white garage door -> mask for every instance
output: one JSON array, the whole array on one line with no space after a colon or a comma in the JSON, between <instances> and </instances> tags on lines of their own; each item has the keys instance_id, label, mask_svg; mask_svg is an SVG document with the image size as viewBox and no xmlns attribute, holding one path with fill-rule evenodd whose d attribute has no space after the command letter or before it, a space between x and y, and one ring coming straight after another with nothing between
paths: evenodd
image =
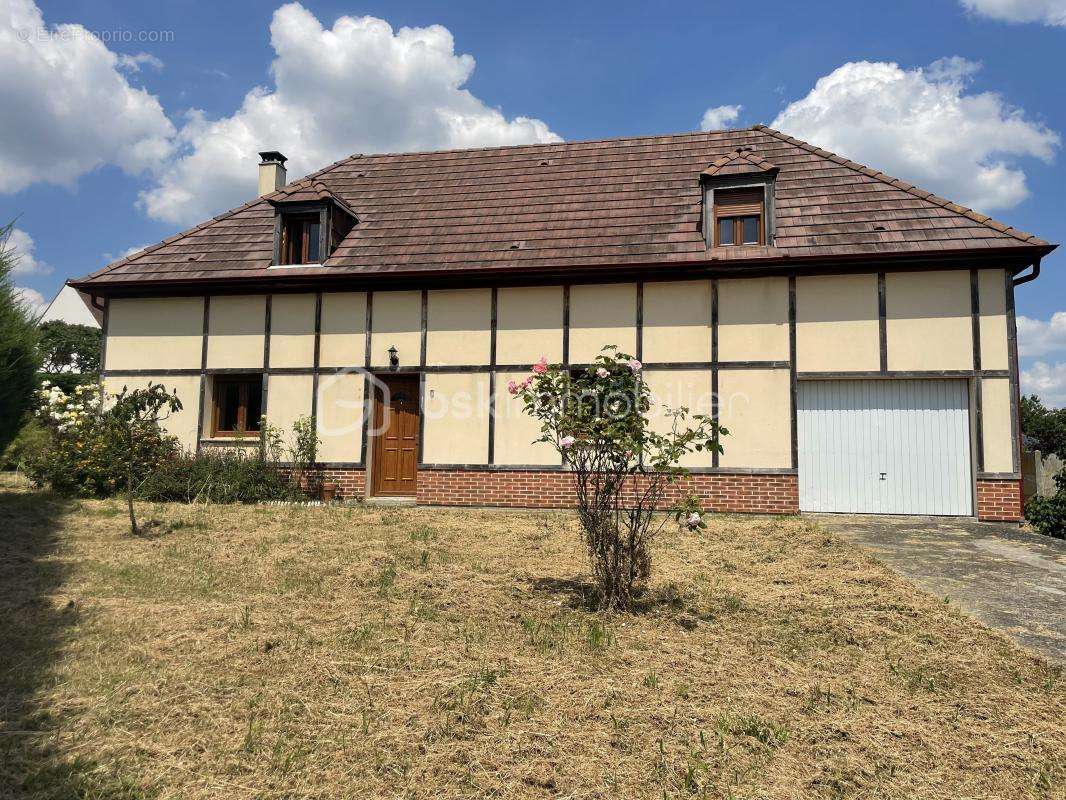
<instances>
[{"instance_id":1,"label":"white garage door","mask_svg":"<svg viewBox=\"0 0 1066 800\"><path fill-rule=\"evenodd\" d=\"M831 381L800 381L798 389L798 428L800 509L806 511L899 514L968 515L972 513L971 467L968 385L964 380L839 380Z\"/></svg>"}]
</instances>

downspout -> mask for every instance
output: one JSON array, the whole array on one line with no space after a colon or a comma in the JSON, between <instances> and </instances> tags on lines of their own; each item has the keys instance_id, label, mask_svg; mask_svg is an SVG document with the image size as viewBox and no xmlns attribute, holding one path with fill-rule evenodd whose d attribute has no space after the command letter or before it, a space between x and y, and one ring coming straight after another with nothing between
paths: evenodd
<instances>
[{"instance_id":1,"label":"downspout","mask_svg":"<svg viewBox=\"0 0 1066 800\"><path fill-rule=\"evenodd\" d=\"M1012 298L1011 307L1012 311L1010 323L1011 350L1010 354L1012 378L1015 382L1012 400L1015 408L1015 426L1016 446L1019 460L1016 466L1020 474L1023 469L1023 460L1024 444L1021 415L1021 401L1020 370L1018 354L1017 331L1013 313L1014 305ZM1041 274L1041 258L1036 258L1032 264L1032 271L1028 274L1021 277L1016 276L1012 278L1012 293L1019 286L1034 280ZM1019 496L1024 509L1025 498L1022 485L1024 478L1019 483Z\"/></svg>"}]
</instances>

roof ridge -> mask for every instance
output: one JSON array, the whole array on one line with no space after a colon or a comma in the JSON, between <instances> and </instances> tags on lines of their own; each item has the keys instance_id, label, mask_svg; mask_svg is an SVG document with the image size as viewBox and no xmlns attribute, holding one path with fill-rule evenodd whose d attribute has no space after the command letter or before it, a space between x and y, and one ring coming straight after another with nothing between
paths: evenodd
<instances>
[{"instance_id":1,"label":"roof ridge","mask_svg":"<svg viewBox=\"0 0 1066 800\"><path fill-rule=\"evenodd\" d=\"M737 128L726 128L704 131L686 131L663 134L648 134L590 139L566 140L555 142L533 142L521 144L414 151L397 151L363 154L365 158L373 158L397 156L420 156L440 154L504 151L530 147L557 147L569 145L579 145L675 138L690 136L703 136L712 134L733 133L757 130L757 125Z\"/></svg>"},{"instance_id":2,"label":"roof ridge","mask_svg":"<svg viewBox=\"0 0 1066 800\"><path fill-rule=\"evenodd\" d=\"M174 242L186 238L216 222L226 219L261 202L267 202L276 196L291 193L294 187L304 184L309 185L322 175L338 167L342 164L362 158L362 154L357 153L336 161L325 167L300 178L266 195L262 195L239 206L212 217L207 220L129 255L85 276L84 280L101 276L115 269Z\"/></svg>"},{"instance_id":3,"label":"roof ridge","mask_svg":"<svg viewBox=\"0 0 1066 800\"><path fill-rule=\"evenodd\" d=\"M1023 242L1035 245L1046 245L1048 242L1036 236L1000 222L991 217L938 196L933 193L865 165L846 158L762 124L756 124L751 128L762 132L812 153L859 172L938 206L959 214L997 232L1006 234Z\"/></svg>"}]
</instances>

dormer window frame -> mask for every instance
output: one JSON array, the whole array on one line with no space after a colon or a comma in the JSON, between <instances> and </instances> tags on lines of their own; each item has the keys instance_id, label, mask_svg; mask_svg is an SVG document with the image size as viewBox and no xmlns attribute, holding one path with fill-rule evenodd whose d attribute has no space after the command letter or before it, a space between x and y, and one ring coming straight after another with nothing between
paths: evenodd
<instances>
[{"instance_id":1,"label":"dormer window frame","mask_svg":"<svg viewBox=\"0 0 1066 800\"><path fill-rule=\"evenodd\" d=\"M287 267L320 266L326 261L357 221L353 216L332 202L324 201L274 202L275 220L271 266L276 268ZM315 262L301 263L294 264L283 258L286 243L284 234L286 223L296 218L305 218L314 215L318 215L318 246L319 260ZM334 242L335 226L338 230L338 234Z\"/></svg>"},{"instance_id":2,"label":"dormer window frame","mask_svg":"<svg viewBox=\"0 0 1066 800\"><path fill-rule=\"evenodd\" d=\"M328 239L331 207L327 202L298 202L275 205L275 219L272 266L307 266L324 262L329 256ZM283 259L284 233L286 223L297 217L306 217L318 214L319 224L319 254L320 258L319 262L293 264Z\"/></svg>"},{"instance_id":3,"label":"dormer window frame","mask_svg":"<svg viewBox=\"0 0 1066 800\"><path fill-rule=\"evenodd\" d=\"M776 173L712 176L703 176L703 235L708 250L717 248L717 220L720 215L716 214L715 193L737 190L753 189L762 190L762 209L760 219L760 232L762 241L758 244L745 244L738 242L723 247L755 247L760 246L771 247L775 245L776 231L775 196Z\"/></svg>"}]
</instances>

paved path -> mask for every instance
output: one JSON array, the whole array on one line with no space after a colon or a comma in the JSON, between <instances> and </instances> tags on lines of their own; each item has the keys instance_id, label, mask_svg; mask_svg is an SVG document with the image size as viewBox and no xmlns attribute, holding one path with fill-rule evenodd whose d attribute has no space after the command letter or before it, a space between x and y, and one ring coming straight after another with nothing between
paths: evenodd
<instances>
[{"instance_id":1,"label":"paved path","mask_svg":"<svg viewBox=\"0 0 1066 800\"><path fill-rule=\"evenodd\" d=\"M989 626L1001 630L1022 645L1055 663L1066 664L1066 541L1024 532L1017 527L949 518L911 517L877 517L811 514L807 516L873 552L882 561L924 589L940 597L946 596Z\"/></svg>"}]
</instances>

